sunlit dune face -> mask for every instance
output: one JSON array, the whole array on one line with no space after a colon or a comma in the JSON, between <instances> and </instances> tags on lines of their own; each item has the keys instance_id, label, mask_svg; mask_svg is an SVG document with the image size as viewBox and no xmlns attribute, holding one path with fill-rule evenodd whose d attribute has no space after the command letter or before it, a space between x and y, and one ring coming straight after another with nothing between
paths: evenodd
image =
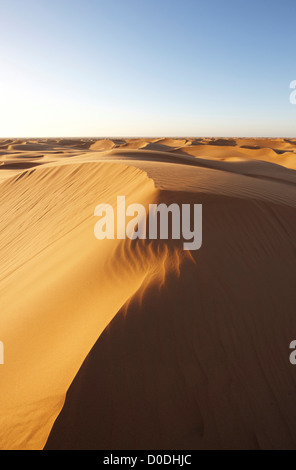
<instances>
[{"instance_id":1,"label":"sunlit dune face","mask_svg":"<svg viewBox=\"0 0 296 470\"><path fill-rule=\"evenodd\" d=\"M157 423L161 422L165 429L163 445L214 446L217 433L225 436L225 447L232 441L244 445L250 432L257 432L261 447L266 444L255 422L249 422L244 402L250 402L263 423L270 422L264 430L273 446L277 446L286 431L277 432L273 423L294 419L294 405L280 389L277 396L282 408L282 415L274 420L274 408L268 406L273 377L280 377L280 383L293 388L289 371L279 360L270 363L266 352L277 347L266 333L267 322L279 336L280 349L286 344L294 321L295 291L291 281L295 276L295 171L296 139L195 138L182 136L177 138L111 138L107 139L13 138L0 141L0 187L2 195L0 245L1 260L0 277L1 305L0 328L5 362L0 371L1 393L1 425L0 442L3 449L42 449L50 436L48 447L75 446L74 442L87 446L76 426L68 432L68 416L76 415L89 393L99 393L96 387L90 389L96 364L107 388L102 389L99 403L90 403L91 415L88 422L96 428L93 437L80 425L94 447L119 445L121 433L140 436L134 443L140 447L145 440L152 445ZM94 209L101 202L116 207L117 195L125 195L127 203L140 203L147 209L152 203L203 204L204 238L202 248L195 252L184 252L181 240L97 240L94 235ZM111 366L118 372L119 348L130 348L131 353L121 359L126 374L138 377L134 390L143 390L143 396L153 396L151 407L135 409L130 429L124 431L118 424L111 410L117 408L106 392L121 390L124 409L132 409L129 399L134 394L120 372L111 379L107 372ZM219 401L227 387L229 379L242 399L242 420L230 413L234 406L233 395L227 395L227 404ZM269 385L263 384L256 363L247 346L251 341L256 347L256 352L265 368ZM223 423L230 414L233 418L233 429L240 429L238 439L212 423ZM258 399L246 390L236 370L244 370L247 382L261 389ZM151 344L143 334L143 330L155 332L152 341L162 360L157 363ZM153 416L150 435L144 432L145 409ZM223 409L226 414L208 421L202 411L217 413ZM148 385L157 383L157 377L162 377L159 397ZM81 382L79 369L85 378L77 401L76 381ZM66 443L59 427L66 427L69 439ZM90 366L84 362L93 347ZM73 381L64 409L65 394ZM104 409L109 410L108 419L103 419ZM188 399L190 410L181 406ZM96 349L105 353L98 359ZM183 384L177 391L172 384ZM127 436L123 443L130 445Z\"/></svg>"}]
</instances>

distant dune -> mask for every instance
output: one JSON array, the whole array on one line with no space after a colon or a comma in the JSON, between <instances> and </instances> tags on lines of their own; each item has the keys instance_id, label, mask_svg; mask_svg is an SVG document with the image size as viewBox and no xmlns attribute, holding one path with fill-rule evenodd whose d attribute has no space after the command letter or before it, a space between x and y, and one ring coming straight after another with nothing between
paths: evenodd
<instances>
[{"instance_id":1,"label":"distant dune","mask_svg":"<svg viewBox=\"0 0 296 470\"><path fill-rule=\"evenodd\" d=\"M182 138L109 139L8 139L0 141L1 228L0 233L0 291L1 297L0 338L5 348L5 364L0 366L0 449L296 449L296 373L289 361L289 343L296 338L296 171L296 139ZM140 203L147 207L151 203L203 204L203 245L199 251L183 251L180 240L97 240L94 236L94 208L101 202L115 205L117 195L125 195L128 203Z\"/></svg>"}]
</instances>

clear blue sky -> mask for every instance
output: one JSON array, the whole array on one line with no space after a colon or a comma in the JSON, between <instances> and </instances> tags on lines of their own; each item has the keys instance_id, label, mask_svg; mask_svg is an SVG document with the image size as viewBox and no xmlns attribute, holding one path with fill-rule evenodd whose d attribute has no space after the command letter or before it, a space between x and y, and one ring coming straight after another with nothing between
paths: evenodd
<instances>
[{"instance_id":1,"label":"clear blue sky","mask_svg":"<svg viewBox=\"0 0 296 470\"><path fill-rule=\"evenodd\" d=\"M296 106L289 103L290 82L296 79L296 0L46 0L0 0L0 136L219 136L296 136Z\"/></svg>"}]
</instances>

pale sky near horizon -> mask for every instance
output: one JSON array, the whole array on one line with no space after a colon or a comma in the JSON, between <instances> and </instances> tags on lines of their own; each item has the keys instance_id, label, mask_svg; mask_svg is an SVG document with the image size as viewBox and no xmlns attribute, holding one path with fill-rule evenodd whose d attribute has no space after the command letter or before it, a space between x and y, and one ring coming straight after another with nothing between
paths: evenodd
<instances>
[{"instance_id":1,"label":"pale sky near horizon","mask_svg":"<svg viewBox=\"0 0 296 470\"><path fill-rule=\"evenodd\" d=\"M295 0L108 0L0 0L0 137L44 137L131 136L273 136L296 137L296 106L290 103L290 82L296 79L295 39L296 33L296 4Z\"/></svg>"}]
</instances>

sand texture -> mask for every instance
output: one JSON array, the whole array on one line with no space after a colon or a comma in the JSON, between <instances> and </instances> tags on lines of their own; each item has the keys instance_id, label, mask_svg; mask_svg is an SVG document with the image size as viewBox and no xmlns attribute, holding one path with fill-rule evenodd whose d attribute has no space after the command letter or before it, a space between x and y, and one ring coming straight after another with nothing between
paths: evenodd
<instances>
[{"instance_id":1,"label":"sand texture","mask_svg":"<svg viewBox=\"0 0 296 470\"><path fill-rule=\"evenodd\" d=\"M0 366L0 449L296 449L296 369L289 362L289 344L296 336L296 139L180 138L107 139L0 139L0 299L0 340L4 343L5 364ZM117 195L125 195L127 204L140 203L147 207L151 203L203 204L203 244L199 251L184 251L180 240L97 240L94 235L94 210L98 203L116 204Z\"/></svg>"}]
</instances>

